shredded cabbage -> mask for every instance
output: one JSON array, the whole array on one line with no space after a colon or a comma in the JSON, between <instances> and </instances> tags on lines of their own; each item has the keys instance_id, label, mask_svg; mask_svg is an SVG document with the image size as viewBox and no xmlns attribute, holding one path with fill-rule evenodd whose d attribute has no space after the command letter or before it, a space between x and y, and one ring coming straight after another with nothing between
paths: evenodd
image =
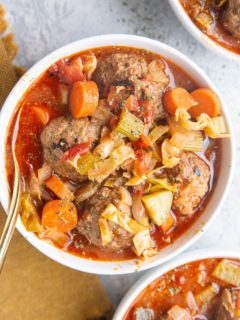
<instances>
[{"instance_id":1,"label":"shredded cabbage","mask_svg":"<svg viewBox=\"0 0 240 320\"><path fill-rule=\"evenodd\" d=\"M150 183L154 185L154 186L150 188L150 192L161 191L159 190L165 189L173 192L177 192L177 188L176 185L168 183L168 179L160 179L148 177L149 178L147 178Z\"/></svg>"},{"instance_id":2,"label":"shredded cabbage","mask_svg":"<svg viewBox=\"0 0 240 320\"><path fill-rule=\"evenodd\" d=\"M99 161L95 164L94 168L90 169L88 172L88 178L91 180L95 180L99 183L100 183L104 180L125 161L128 159L134 159L135 155L133 149L128 146L124 145L117 148L111 153L109 158Z\"/></svg>"},{"instance_id":3,"label":"shredded cabbage","mask_svg":"<svg viewBox=\"0 0 240 320\"><path fill-rule=\"evenodd\" d=\"M119 211L114 205L110 203L110 205L109 203L104 211L103 210L102 217L118 225L130 233L135 234L137 234L147 228L145 227L144 227L136 222L136 221L125 214Z\"/></svg>"},{"instance_id":4,"label":"shredded cabbage","mask_svg":"<svg viewBox=\"0 0 240 320\"><path fill-rule=\"evenodd\" d=\"M136 234L133 238L134 249L135 253L139 256L144 252L144 250L151 248L153 244L153 242L151 238L150 233L148 229L146 229Z\"/></svg>"},{"instance_id":5,"label":"shredded cabbage","mask_svg":"<svg viewBox=\"0 0 240 320\"><path fill-rule=\"evenodd\" d=\"M150 139L151 145L153 144L161 137L167 132L169 131L169 126L158 126L154 128L150 133L148 137Z\"/></svg>"},{"instance_id":6,"label":"shredded cabbage","mask_svg":"<svg viewBox=\"0 0 240 320\"><path fill-rule=\"evenodd\" d=\"M190 114L184 109L179 108L176 110L175 117L175 121L180 122L180 123L185 129L190 130L204 130L205 134L212 138L222 138L229 137L229 134L227 132L223 116L219 116L215 118L211 118L211 117L204 113L203 113L198 117L196 122L190 120L191 118Z\"/></svg>"},{"instance_id":7,"label":"shredded cabbage","mask_svg":"<svg viewBox=\"0 0 240 320\"><path fill-rule=\"evenodd\" d=\"M140 184L145 181L146 177L142 176L133 176L133 177L129 179L126 183L126 186L136 186Z\"/></svg>"},{"instance_id":8,"label":"shredded cabbage","mask_svg":"<svg viewBox=\"0 0 240 320\"><path fill-rule=\"evenodd\" d=\"M111 237L111 233L109 228L107 220L105 218L101 218L100 220L99 218L99 226L101 234L102 242L103 246L104 246L111 242L112 241Z\"/></svg>"},{"instance_id":9,"label":"shredded cabbage","mask_svg":"<svg viewBox=\"0 0 240 320\"><path fill-rule=\"evenodd\" d=\"M170 143L182 150L187 151L199 152L203 150L204 139L203 134L201 131L188 131L188 133L184 134L176 132L172 137L170 140Z\"/></svg>"}]
</instances>

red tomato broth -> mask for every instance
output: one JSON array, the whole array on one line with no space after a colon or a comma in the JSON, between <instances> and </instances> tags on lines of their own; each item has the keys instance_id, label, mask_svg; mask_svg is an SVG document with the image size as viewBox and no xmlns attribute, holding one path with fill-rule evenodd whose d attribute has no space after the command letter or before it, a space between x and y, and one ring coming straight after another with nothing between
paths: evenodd
<instances>
[{"instance_id":1,"label":"red tomato broth","mask_svg":"<svg viewBox=\"0 0 240 320\"><path fill-rule=\"evenodd\" d=\"M48 70L43 73L27 91L19 103L9 126L6 144L6 170L10 191L12 193L13 177L13 166L11 148L12 137L18 112L21 109L20 124L17 133L16 155L19 163L23 180L23 184L28 183L30 170L36 170L43 165L42 149L40 141L40 136L43 126L41 122L32 112L31 107L43 105L49 108L51 114L50 118L52 119L69 113L67 106L60 104L59 99L58 87L59 81L58 77ZM155 241L157 249L162 249L175 241L190 228L203 212L209 201L216 185L218 175L221 165L221 141L218 139L214 140L207 140L205 153L198 154L208 162L211 170L211 181L209 191L198 208L196 208L194 216L182 218L178 212L173 212L177 218L177 223L164 235L160 227L155 227L151 235ZM128 53L132 52L145 57L147 61L158 58L162 58L166 66L166 71L170 78L169 87L181 86L190 92L200 87L186 72L172 62L156 54L143 50L125 47L105 47L85 51L71 56L70 59L89 53L94 53L97 58L111 53L120 52ZM111 261L132 259L136 257L131 248L117 251L112 250L95 246L87 242L85 236L70 234L73 241L65 250L75 255L95 260L102 260ZM37 208L40 218L41 216L43 204ZM51 192L51 196L55 199L57 198Z\"/></svg>"},{"instance_id":2,"label":"red tomato broth","mask_svg":"<svg viewBox=\"0 0 240 320\"><path fill-rule=\"evenodd\" d=\"M226 49L231 51L237 54L240 54L240 40L232 36L229 32L225 30L222 24L222 17L224 12L223 8L215 8L211 7L208 5L206 0L205 0L204 5L204 9L205 9L210 12L213 19L213 23L209 29L210 30L204 30L198 22L198 21L194 20L191 9L198 1L196 0L179 0L184 9L191 19L196 26L212 40L218 44Z\"/></svg>"},{"instance_id":3,"label":"red tomato broth","mask_svg":"<svg viewBox=\"0 0 240 320\"><path fill-rule=\"evenodd\" d=\"M178 267L164 274L148 285L139 295L131 305L124 318L124 320L134 320L134 309L140 307L154 309L154 314L157 316L165 315L175 304L183 308L187 308L186 297L187 292L191 292L195 295L201 292L209 285L213 283L220 285L220 291L217 296L220 296L224 288L231 288L233 287L211 275L217 265L222 259L220 258L211 258L209 259L201 260L185 264ZM206 278L203 286L199 283L198 278L200 274L199 266L203 267L206 272ZM236 259L226 259L236 262ZM240 263L237 259L238 264Z\"/></svg>"}]
</instances>

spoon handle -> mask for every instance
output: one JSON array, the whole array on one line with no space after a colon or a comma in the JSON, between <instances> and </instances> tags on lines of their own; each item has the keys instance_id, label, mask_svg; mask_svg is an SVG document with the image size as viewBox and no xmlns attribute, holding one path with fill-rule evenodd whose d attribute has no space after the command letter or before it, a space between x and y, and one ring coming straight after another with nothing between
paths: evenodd
<instances>
[{"instance_id":1,"label":"spoon handle","mask_svg":"<svg viewBox=\"0 0 240 320\"><path fill-rule=\"evenodd\" d=\"M21 191L20 171L19 170L18 165L15 160L14 163L15 170L14 181L14 186L12 198L7 218L3 231L0 241L0 273L1 273L7 250L13 234L15 227L18 215L19 204L19 200Z\"/></svg>"}]
</instances>

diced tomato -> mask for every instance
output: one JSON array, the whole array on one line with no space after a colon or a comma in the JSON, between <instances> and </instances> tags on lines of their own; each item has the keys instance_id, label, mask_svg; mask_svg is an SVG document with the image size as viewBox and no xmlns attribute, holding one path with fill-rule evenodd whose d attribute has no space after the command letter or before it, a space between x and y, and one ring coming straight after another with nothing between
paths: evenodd
<instances>
[{"instance_id":1,"label":"diced tomato","mask_svg":"<svg viewBox=\"0 0 240 320\"><path fill-rule=\"evenodd\" d=\"M147 136L143 135L141 135L141 137L136 141L132 143L135 149L136 148L138 149L143 148L147 148L151 145L151 141L150 140Z\"/></svg>"},{"instance_id":2,"label":"diced tomato","mask_svg":"<svg viewBox=\"0 0 240 320\"><path fill-rule=\"evenodd\" d=\"M77 144L75 145L65 152L61 158L61 161L71 160L72 159L76 156L79 155L83 155L89 152L90 143L88 141L87 143L83 143Z\"/></svg>"},{"instance_id":3,"label":"diced tomato","mask_svg":"<svg viewBox=\"0 0 240 320\"><path fill-rule=\"evenodd\" d=\"M133 95L130 95L127 99L124 105L124 106L130 111L136 112L138 109L138 102L137 98Z\"/></svg>"},{"instance_id":4,"label":"diced tomato","mask_svg":"<svg viewBox=\"0 0 240 320\"><path fill-rule=\"evenodd\" d=\"M77 58L70 61L66 61L63 59L62 59L56 63L61 81L67 84L72 84L78 81L84 81L85 79L85 77L83 73L83 68L81 58Z\"/></svg>"},{"instance_id":5,"label":"diced tomato","mask_svg":"<svg viewBox=\"0 0 240 320\"><path fill-rule=\"evenodd\" d=\"M150 106L148 101L145 101L142 103L144 108L143 112L143 116L145 124L149 127L151 127L154 121L154 117L155 117L154 111Z\"/></svg>"},{"instance_id":6,"label":"diced tomato","mask_svg":"<svg viewBox=\"0 0 240 320\"><path fill-rule=\"evenodd\" d=\"M148 151L143 149L139 149L135 150L136 159L134 163L134 168L136 172L138 175L142 175L149 171L151 167L152 153L152 151Z\"/></svg>"},{"instance_id":7,"label":"diced tomato","mask_svg":"<svg viewBox=\"0 0 240 320\"><path fill-rule=\"evenodd\" d=\"M111 118L109 123L111 128L111 129L115 129L117 126L119 121L119 117L116 116Z\"/></svg>"},{"instance_id":8,"label":"diced tomato","mask_svg":"<svg viewBox=\"0 0 240 320\"><path fill-rule=\"evenodd\" d=\"M122 86L111 86L109 92L107 99L109 107L115 110L115 111L119 111L124 107L125 107L130 111L135 112L133 111L137 111L138 107L138 101L136 97L132 93L132 88L127 86L128 87Z\"/></svg>"},{"instance_id":9,"label":"diced tomato","mask_svg":"<svg viewBox=\"0 0 240 320\"><path fill-rule=\"evenodd\" d=\"M151 127L154 121L154 114L153 110L147 110L145 111L144 112L144 118L145 122L148 127Z\"/></svg>"},{"instance_id":10,"label":"diced tomato","mask_svg":"<svg viewBox=\"0 0 240 320\"><path fill-rule=\"evenodd\" d=\"M127 90L124 86L111 86L109 91L107 99L109 107L114 110L118 112L121 108L123 103L126 98Z\"/></svg>"}]
</instances>

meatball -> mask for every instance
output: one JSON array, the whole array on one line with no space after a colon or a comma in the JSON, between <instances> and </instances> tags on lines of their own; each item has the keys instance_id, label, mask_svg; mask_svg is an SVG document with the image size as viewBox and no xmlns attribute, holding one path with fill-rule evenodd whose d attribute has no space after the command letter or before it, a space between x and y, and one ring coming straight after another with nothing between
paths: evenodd
<instances>
[{"instance_id":1,"label":"meatball","mask_svg":"<svg viewBox=\"0 0 240 320\"><path fill-rule=\"evenodd\" d=\"M191 152L184 152L181 157L180 163L174 168L168 171L169 177L175 181L177 185L178 191L174 196L173 205L173 209L177 209L181 214L185 215L189 215L193 214L195 209L200 205L202 200L208 191L209 187L210 171L209 166L199 157L195 154Z\"/></svg>"},{"instance_id":2,"label":"meatball","mask_svg":"<svg viewBox=\"0 0 240 320\"><path fill-rule=\"evenodd\" d=\"M218 308L215 316L214 319L219 320L232 320L236 319L235 314L237 308L236 303L236 302L238 299L240 291L240 289L230 290L232 289L225 289L222 294Z\"/></svg>"},{"instance_id":3,"label":"meatball","mask_svg":"<svg viewBox=\"0 0 240 320\"><path fill-rule=\"evenodd\" d=\"M82 215L79 220L77 228L79 232L87 238L89 242L95 245L100 247L102 246L102 242L99 225L99 219L102 213L109 203L111 203L117 206L119 201L118 194L117 190L108 188L106 187L102 187L88 200L86 206ZM111 232L112 240L106 247L110 249L117 250L123 249L132 246L132 235L128 232L114 223L108 221L110 232Z\"/></svg>"},{"instance_id":4,"label":"meatball","mask_svg":"<svg viewBox=\"0 0 240 320\"><path fill-rule=\"evenodd\" d=\"M41 141L43 149L44 161L48 163L55 172L63 177L79 182L86 180L86 176L81 176L75 169L73 166L66 161L64 162L60 161L60 159L65 151L66 151L74 145L85 142L89 142L91 143L97 141L100 134L101 128L96 119L88 120L88 118L80 119L75 119L70 116L62 116L64 117L59 117L53 120L46 126L41 134Z\"/></svg>"},{"instance_id":5,"label":"meatball","mask_svg":"<svg viewBox=\"0 0 240 320\"><path fill-rule=\"evenodd\" d=\"M229 32L235 37L239 39L240 39L240 0L229 0L228 3L227 8L224 14L223 19L223 25L225 29Z\"/></svg>"},{"instance_id":6,"label":"meatball","mask_svg":"<svg viewBox=\"0 0 240 320\"><path fill-rule=\"evenodd\" d=\"M100 89L100 93L104 98L107 94L111 85L115 85L119 83L132 81L139 78L143 78L148 72L147 63L144 58L134 54L120 53L116 53L101 57L98 61L97 67L93 75L93 80L96 81Z\"/></svg>"},{"instance_id":7,"label":"meatball","mask_svg":"<svg viewBox=\"0 0 240 320\"><path fill-rule=\"evenodd\" d=\"M148 106L148 110L151 110L153 117L152 121L165 118L166 116L166 112L163 107L162 101L162 97L164 92L165 87L166 86L161 83L153 81L148 77L147 79L141 80L137 80L134 82L137 90L139 100L147 102ZM152 125L152 123L149 124Z\"/></svg>"}]
</instances>

